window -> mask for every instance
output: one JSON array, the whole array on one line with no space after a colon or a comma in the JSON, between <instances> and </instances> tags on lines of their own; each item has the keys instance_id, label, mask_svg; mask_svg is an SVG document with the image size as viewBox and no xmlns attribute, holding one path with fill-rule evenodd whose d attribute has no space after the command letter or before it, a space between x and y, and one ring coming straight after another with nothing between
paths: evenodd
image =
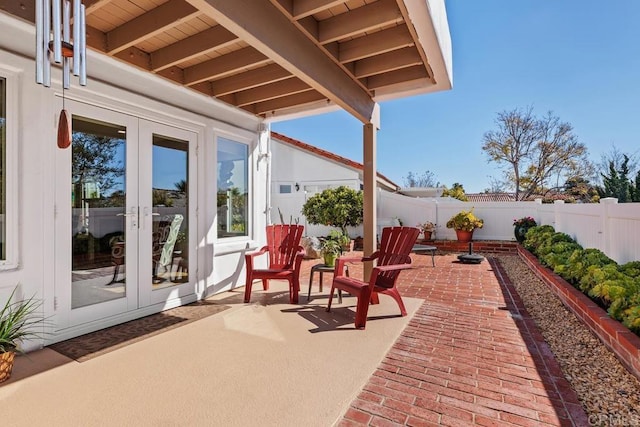
<instances>
[{"instance_id":1,"label":"window","mask_svg":"<svg viewBox=\"0 0 640 427\"><path fill-rule=\"evenodd\" d=\"M248 158L248 145L224 138L218 138L217 159L217 221L218 237L222 238L226 237L247 236L248 232Z\"/></svg>"},{"instance_id":2,"label":"window","mask_svg":"<svg viewBox=\"0 0 640 427\"><path fill-rule=\"evenodd\" d=\"M292 192L292 185L290 184L280 184L279 187L279 193L282 194L291 194Z\"/></svg>"}]
</instances>

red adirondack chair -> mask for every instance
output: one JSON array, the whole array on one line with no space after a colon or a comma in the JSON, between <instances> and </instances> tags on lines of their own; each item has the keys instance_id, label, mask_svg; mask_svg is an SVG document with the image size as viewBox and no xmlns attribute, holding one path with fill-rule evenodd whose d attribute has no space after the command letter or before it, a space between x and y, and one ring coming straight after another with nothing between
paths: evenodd
<instances>
[{"instance_id":1,"label":"red adirondack chair","mask_svg":"<svg viewBox=\"0 0 640 427\"><path fill-rule=\"evenodd\" d=\"M379 249L370 256L355 258L340 257L336 262L334 277L328 303L327 311L330 311L335 288L343 290L357 297L357 301L355 321L355 327L364 329L370 302L374 304L379 303L378 293L391 296L397 303L403 316L407 315L406 309L396 285L396 281L401 271L410 267L411 259L409 255L419 233L419 229L412 227L385 227L382 231L382 237ZM356 278L348 277L343 274L345 262L360 262L377 260L377 265L373 268L369 281L365 282Z\"/></svg>"},{"instance_id":2,"label":"red adirondack chair","mask_svg":"<svg viewBox=\"0 0 640 427\"><path fill-rule=\"evenodd\" d=\"M266 226L267 245L255 252L245 254L246 270L246 280L244 302L249 303L253 281L258 279L262 281L264 290L268 290L269 286L268 279L275 279L287 280L289 282L290 298L291 303L298 303L300 266L304 255L304 249L299 245L304 229L302 225L280 225ZM268 253L268 267L264 269L254 269L254 257Z\"/></svg>"}]
</instances>

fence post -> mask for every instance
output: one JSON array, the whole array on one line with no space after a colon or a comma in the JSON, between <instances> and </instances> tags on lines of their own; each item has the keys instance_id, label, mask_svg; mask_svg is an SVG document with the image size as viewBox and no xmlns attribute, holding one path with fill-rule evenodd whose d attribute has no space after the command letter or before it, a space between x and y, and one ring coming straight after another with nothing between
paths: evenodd
<instances>
[{"instance_id":1,"label":"fence post","mask_svg":"<svg viewBox=\"0 0 640 427\"><path fill-rule=\"evenodd\" d=\"M609 218L610 216L610 205L619 203L617 198L608 197L600 199L600 204L602 205L601 216L601 228L603 248L603 252L606 254L610 254L611 244L610 222Z\"/></svg>"},{"instance_id":2,"label":"fence post","mask_svg":"<svg viewBox=\"0 0 640 427\"><path fill-rule=\"evenodd\" d=\"M536 217L534 218L539 226L544 225L542 223L540 210L542 206L542 203L543 199L541 198L537 198L533 200L536 205L535 208L536 213Z\"/></svg>"},{"instance_id":3,"label":"fence post","mask_svg":"<svg viewBox=\"0 0 640 427\"><path fill-rule=\"evenodd\" d=\"M556 232L562 232L562 224L560 220L560 216L561 206L559 205L564 205L564 200L555 200L554 203L554 222L553 226Z\"/></svg>"}]
</instances>

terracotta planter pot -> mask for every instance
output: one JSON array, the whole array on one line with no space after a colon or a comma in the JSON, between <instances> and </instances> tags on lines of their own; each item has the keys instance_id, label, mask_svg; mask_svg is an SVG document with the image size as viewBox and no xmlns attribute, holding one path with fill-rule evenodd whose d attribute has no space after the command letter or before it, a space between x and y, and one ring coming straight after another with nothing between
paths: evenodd
<instances>
[{"instance_id":1,"label":"terracotta planter pot","mask_svg":"<svg viewBox=\"0 0 640 427\"><path fill-rule=\"evenodd\" d=\"M472 241L473 233L473 231L459 230L455 230L457 237L458 241L464 243Z\"/></svg>"},{"instance_id":2,"label":"terracotta planter pot","mask_svg":"<svg viewBox=\"0 0 640 427\"><path fill-rule=\"evenodd\" d=\"M4 382L10 378L14 362L15 352L10 351L8 352L0 353L0 383Z\"/></svg>"},{"instance_id":3,"label":"terracotta planter pot","mask_svg":"<svg viewBox=\"0 0 640 427\"><path fill-rule=\"evenodd\" d=\"M423 241L431 241L432 239L432 232L430 231L426 231L424 232L423 233Z\"/></svg>"}]
</instances>

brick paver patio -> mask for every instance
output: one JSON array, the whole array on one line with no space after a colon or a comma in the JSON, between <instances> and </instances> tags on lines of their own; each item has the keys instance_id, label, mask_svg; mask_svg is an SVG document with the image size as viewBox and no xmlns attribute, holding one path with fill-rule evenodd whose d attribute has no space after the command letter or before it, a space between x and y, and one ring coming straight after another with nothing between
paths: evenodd
<instances>
[{"instance_id":1,"label":"brick paver patio","mask_svg":"<svg viewBox=\"0 0 640 427\"><path fill-rule=\"evenodd\" d=\"M421 307L337 425L344 426L431 426L440 425L463 426L471 425L494 426L589 426L587 416L562 373L556 360L524 308L514 289L498 263L490 258L477 265L458 264L456 254L436 255L436 267L432 268L430 255L413 255L415 269L401 273L399 288L403 296L425 299ZM306 260L301 280L301 298L306 298L309 268L318 260ZM331 278L328 274L323 292L328 294ZM351 275L361 275L360 270L351 266ZM316 279L312 292L318 292Z\"/></svg>"}]
</instances>

